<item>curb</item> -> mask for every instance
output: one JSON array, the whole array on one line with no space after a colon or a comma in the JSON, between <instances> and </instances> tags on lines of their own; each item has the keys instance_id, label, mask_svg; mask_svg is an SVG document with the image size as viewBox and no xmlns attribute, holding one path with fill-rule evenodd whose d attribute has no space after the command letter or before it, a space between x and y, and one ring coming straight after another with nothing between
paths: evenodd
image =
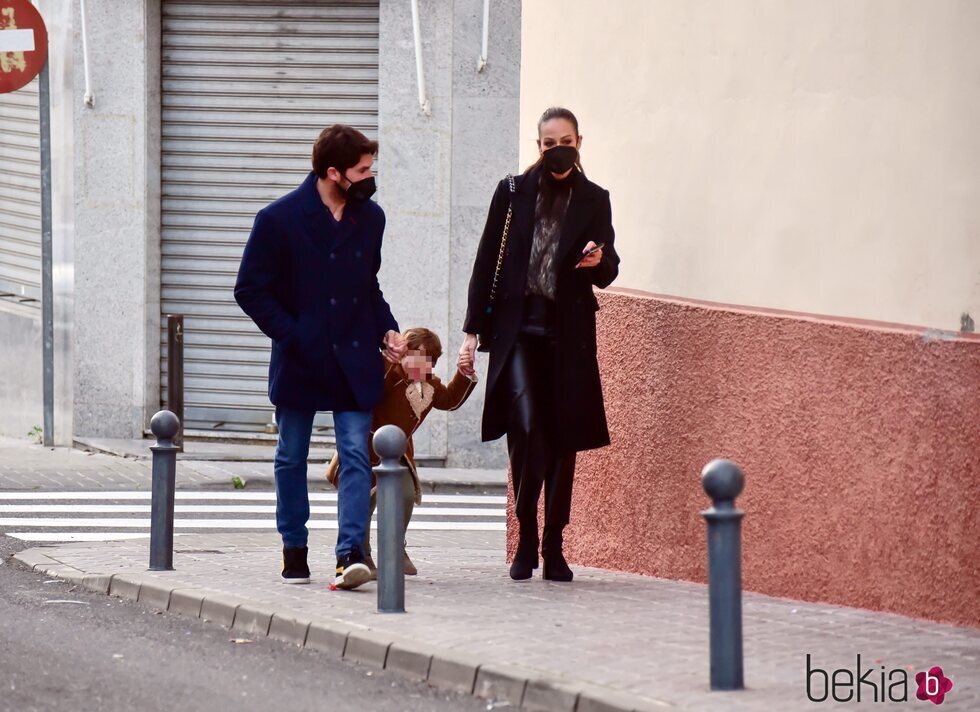
<instances>
[{"instance_id":1,"label":"curb","mask_svg":"<svg viewBox=\"0 0 980 712\"><path fill-rule=\"evenodd\" d=\"M475 656L378 631L353 627L346 623L329 619L310 619L303 614L286 610L272 611L238 597L203 589L173 586L152 573L97 574L84 572L50 557L39 547L18 552L13 558L34 572L65 580L94 592L117 597L154 609L214 623L242 635L263 636L392 673L436 688L463 693L487 700L505 701L516 708L546 712L652 712L672 708L671 704L605 687L545 675L530 668L483 660Z\"/></svg>"}]
</instances>

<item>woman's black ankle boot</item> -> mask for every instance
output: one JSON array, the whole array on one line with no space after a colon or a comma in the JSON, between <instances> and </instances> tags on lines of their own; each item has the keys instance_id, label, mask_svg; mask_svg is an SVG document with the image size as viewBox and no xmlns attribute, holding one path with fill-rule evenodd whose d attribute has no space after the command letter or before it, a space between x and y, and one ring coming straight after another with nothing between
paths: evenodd
<instances>
[{"instance_id":1,"label":"woman's black ankle boot","mask_svg":"<svg viewBox=\"0 0 980 712\"><path fill-rule=\"evenodd\" d=\"M562 582L571 582L573 579L573 572L569 567L561 551L543 556L543 578L547 580Z\"/></svg>"},{"instance_id":2,"label":"woman's black ankle boot","mask_svg":"<svg viewBox=\"0 0 980 712\"><path fill-rule=\"evenodd\" d=\"M534 539L522 537L519 542L516 553L510 568L510 577L514 580L525 580L531 578L534 569L538 567L538 544L536 536Z\"/></svg>"},{"instance_id":3,"label":"woman's black ankle boot","mask_svg":"<svg viewBox=\"0 0 980 712\"><path fill-rule=\"evenodd\" d=\"M561 533L546 532L542 547L543 570L542 574L545 580L560 582L571 582L573 578L573 572L569 567L563 555L563 538Z\"/></svg>"}]
</instances>

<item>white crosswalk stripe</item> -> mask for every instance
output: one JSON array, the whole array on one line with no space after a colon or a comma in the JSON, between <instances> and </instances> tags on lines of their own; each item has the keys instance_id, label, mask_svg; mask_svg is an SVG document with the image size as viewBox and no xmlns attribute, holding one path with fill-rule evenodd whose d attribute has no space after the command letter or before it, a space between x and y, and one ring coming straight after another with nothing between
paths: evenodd
<instances>
[{"instance_id":1,"label":"white crosswalk stripe","mask_svg":"<svg viewBox=\"0 0 980 712\"><path fill-rule=\"evenodd\" d=\"M80 492L62 491L58 492L0 492L0 531L11 537L34 542L100 541L147 538L149 534L150 491L124 491ZM226 531L275 531L275 492L238 492L177 491L175 495L175 534ZM409 530L431 530L502 531L506 529L506 496L431 494L424 497L423 505L416 506ZM337 493L310 492L311 515L308 529L337 529Z\"/></svg>"}]
</instances>

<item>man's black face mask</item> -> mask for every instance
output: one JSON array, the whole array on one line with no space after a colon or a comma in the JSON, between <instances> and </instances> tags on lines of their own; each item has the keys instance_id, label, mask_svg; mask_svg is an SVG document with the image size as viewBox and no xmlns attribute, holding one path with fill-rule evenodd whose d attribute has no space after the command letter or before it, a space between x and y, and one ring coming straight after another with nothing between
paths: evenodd
<instances>
[{"instance_id":1,"label":"man's black face mask","mask_svg":"<svg viewBox=\"0 0 980 712\"><path fill-rule=\"evenodd\" d=\"M348 179L349 185L344 191L348 199L355 202L362 202L371 198L377 190L376 183L374 176L370 176L361 180L355 182Z\"/></svg>"}]
</instances>

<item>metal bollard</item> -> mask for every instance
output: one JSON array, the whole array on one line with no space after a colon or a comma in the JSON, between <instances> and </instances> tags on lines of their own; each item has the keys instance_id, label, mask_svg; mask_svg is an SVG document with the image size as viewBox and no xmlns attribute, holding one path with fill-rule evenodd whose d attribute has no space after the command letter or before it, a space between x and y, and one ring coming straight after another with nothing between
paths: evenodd
<instances>
[{"instance_id":1,"label":"metal bollard","mask_svg":"<svg viewBox=\"0 0 980 712\"><path fill-rule=\"evenodd\" d=\"M710 685L712 690L735 690L744 688L741 592L741 559L740 524L745 512L735 509L734 500L744 489L744 474L733 461L718 459L707 464L702 471L702 483L705 491L713 501L713 506L702 513L707 522L708 536L708 571L710 622Z\"/></svg>"},{"instance_id":2,"label":"metal bollard","mask_svg":"<svg viewBox=\"0 0 980 712\"><path fill-rule=\"evenodd\" d=\"M149 569L154 571L173 570L173 545L176 456L179 449L172 441L179 430L179 420L175 414L167 410L156 412L151 420L150 429L157 438L157 445L151 446L152 456L152 489Z\"/></svg>"},{"instance_id":3,"label":"metal bollard","mask_svg":"<svg viewBox=\"0 0 980 712\"><path fill-rule=\"evenodd\" d=\"M168 334L167 343L167 406L169 411L177 416L179 423L178 431L174 438L174 445L178 447L178 452L183 452L184 393L184 336L183 315L167 314L167 321Z\"/></svg>"},{"instance_id":4,"label":"metal bollard","mask_svg":"<svg viewBox=\"0 0 980 712\"><path fill-rule=\"evenodd\" d=\"M403 479L407 473L407 468L400 463L407 446L407 437L401 429L394 425L385 425L374 434L373 447L381 458L381 464L373 469L377 478L377 502L378 532L377 540L378 568L378 611L384 613L405 613L405 591L403 554L404 540L404 516L402 506Z\"/></svg>"}]
</instances>

